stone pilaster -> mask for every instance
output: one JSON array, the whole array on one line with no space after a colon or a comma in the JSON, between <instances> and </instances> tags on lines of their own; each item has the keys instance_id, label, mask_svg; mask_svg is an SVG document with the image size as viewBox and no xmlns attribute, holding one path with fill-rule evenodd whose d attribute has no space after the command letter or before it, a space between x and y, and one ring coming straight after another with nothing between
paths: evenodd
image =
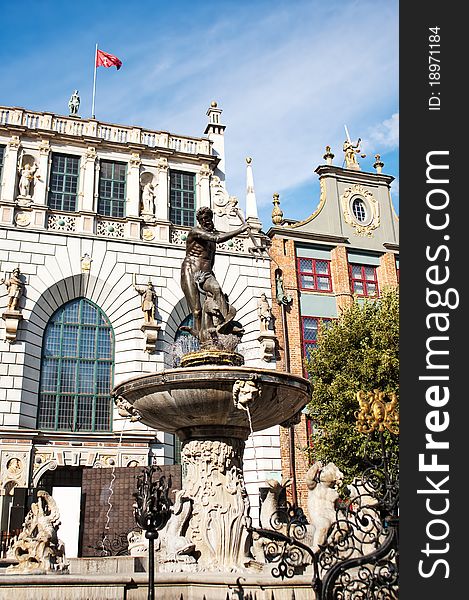
<instances>
[{"instance_id":1,"label":"stone pilaster","mask_svg":"<svg viewBox=\"0 0 469 600\"><path fill-rule=\"evenodd\" d=\"M336 246L331 252L331 267L332 287L335 293L337 304L338 314L340 314L341 310L353 303L353 297L350 283L349 268L346 248L343 246Z\"/></svg>"},{"instance_id":2,"label":"stone pilaster","mask_svg":"<svg viewBox=\"0 0 469 600\"><path fill-rule=\"evenodd\" d=\"M129 168L127 182L127 193L126 216L129 217L139 217L140 191L140 168L141 162L139 153L133 152L129 164Z\"/></svg>"}]
</instances>

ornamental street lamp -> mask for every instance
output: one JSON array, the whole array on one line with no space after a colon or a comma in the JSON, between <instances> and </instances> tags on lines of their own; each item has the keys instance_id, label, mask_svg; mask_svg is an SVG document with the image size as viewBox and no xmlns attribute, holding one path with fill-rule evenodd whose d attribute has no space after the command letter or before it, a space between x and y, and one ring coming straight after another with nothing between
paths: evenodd
<instances>
[{"instance_id":1,"label":"ornamental street lamp","mask_svg":"<svg viewBox=\"0 0 469 600\"><path fill-rule=\"evenodd\" d=\"M134 515L137 523L145 532L145 536L149 541L149 554L148 569L149 573L148 588L148 600L154 600L155 596L154 583L154 571L155 567L154 558L154 542L158 535L158 531L164 527L170 516L171 512L170 510L171 502L168 495L171 485L171 477L166 480L165 476L161 476L153 482L153 476L156 470L161 472L160 467L150 466L144 468L141 475L137 476L137 492L133 494L136 500L134 507Z\"/></svg>"}]
</instances>

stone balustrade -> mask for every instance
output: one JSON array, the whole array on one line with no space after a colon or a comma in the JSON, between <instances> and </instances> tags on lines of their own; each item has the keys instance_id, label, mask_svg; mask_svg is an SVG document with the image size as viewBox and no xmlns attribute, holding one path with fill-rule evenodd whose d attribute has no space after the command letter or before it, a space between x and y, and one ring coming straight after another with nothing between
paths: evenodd
<instances>
[{"instance_id":1,"label":"stone balustrade","mask_svg":"<svg viewBox=\"0 0 469 600\"><path fill-rule=\"evenodd\" d=\"M36 130L51 131L63 135L80 137L95 138L114 143L143 145L152 148L164 148L187 154L202 154L207 155L211 154L211 142L207 139L173 135L167 132L155 131L148 130L137 127L109 124L100 122L94 119L82 119L78 117L59 116L55 114L30 111L19 108L12 108L0 106L0 125L7 125Z\"/></svg>"}]
</instances>

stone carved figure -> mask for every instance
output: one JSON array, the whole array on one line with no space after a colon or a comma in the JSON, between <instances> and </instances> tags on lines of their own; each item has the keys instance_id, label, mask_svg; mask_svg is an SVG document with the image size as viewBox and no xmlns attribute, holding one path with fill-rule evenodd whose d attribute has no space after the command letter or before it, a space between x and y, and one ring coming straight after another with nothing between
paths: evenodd
<instances>
[{"instance_id":1,"label":"stone carved figure","mask_svg":"<svg viewBox=\"0 0 469 600\"><path fill-rule=\"evenodd\" d=\"M78 90L75 90L73 94L71 96L68 104L69 110L69 114L70 116L74 116L78 115L78 112L80 104L80 99L79 95Z\"/></svg>"},{"instance_id":2,"label":"stone carved figure","mask_svg":"<svg viewBox=\"0 0 469 600\"><path fill-rule=\"evenodd\" d=\"M246 380L237 380L233 386L233 401L237 409L247 410L249 406L256 398L260 397L261 391L260 384L254 376L250 379Z\"/></svg>"},{"instance_id":3,"label":"stone carved figure","mask_svg":"<svg viewBox=\"0 0 469 600\"><path fill-rule=\"evenodd\" d=\"M271 308L268 302L266 294L262 293L260 298L258 302L258 308L257 310L260 322L260 331L265 332L269 330L272 322L273 316Z\"/></svg>"},{"instance_id":4,"label":"stone carved figure","mask_svg":"<svg viewBox=\"0 0 469 600\"><path fill-rule=\"evenodd\" d=\"M141 419L141 415L133 405L127 400L120 396L114 397L114 399L119 415L126 418L130 418L131 422L139 421Z\"/></svg>"},{"instance_id":5,"label":"stone carved figure","mask_svg":"<svg viewBox=\"0 0 469 600\"><path fill-rule=\"evenodd\" d=\"M155 212L155 187L151 181L147 181L144 185L142 189L142 215L154 216Z\"/></svg>"},{"instance_id":6,"label":"stone carved figure","mask_svg":"<svg viewBox=\"0 0 469 600\"><path fill-rule=\"evenodd\" d=\"M13 270L11 277L8 279L3 278L0 280L0 284L5 284L7 290L8 296L8 300L7 311L12 311L19 312L19 303L20 299L23 294L24 290L24 284L20 277L20 270L18 267Z\"/></svg>"},{"instance_id":7,"label":"stone carved figure","mask_svg":"<svg viewBox=\"0 0 469 600\"><path fill-rule=\"evenodd\" d=\"M164 528L160 531L160 545L158 553L158 562L176 562L195 563L195 559L191 554L195 549L195 545L189 538L184 535L187 528L187 524L192 511L192 500L187 495L185 490L179 490L175 492L175 501L171 508L172 515Z\"/></svg>"},{"instance_id":8,"label":"stone carved figure","mask_svg":"<svg viewBox=\"0 0 469 600\"><path fill-rule=\"evenodd\" d=\"M18 169L20 176L18 187L19 191L19 196L27 198L31 197L30 191L31 185L35 178L38 165L35 163L26 162L24 165L20 165Z\"/></svg>"},{"instance_id":9,"label":"stone carved figure","mask_svg":"<svg viewBox=\"0 0 469 600\"><path fill-rule=\"evenodd\" d=\"M224 242L249 229L249 226L245 223L237 229L226 233L220 233L214 229L213 212L209 207L201 207L196 214L198 224L189 232L186 243L186 254L181 267L181 286L184 294L193 316L193 326L189 331L201 341L201 346L213 342L213 337L208 330L215 327L219 333L241 333L233 329L233 319L236 313L234 307L229 304L227 296L223 292L213 272L216 250L216 244ZM214 305L217 309L217 321L222 321L216 325L210 314L207 306L204 310L201 299L201 295L207 296L210 300L212 315Z\"/></svg>"},{"instance_id":10,"label":"stone carved figure","mask_svg":"<svg viewBox=\"0 0 469 600\"><path fill-rule=\"evenodd\" d=\"M359 154L361 151L360 146L361 138L358 138L358 142L354 145L350 140L346 140L343 145L343 150L345 154L345 158L346 168L350 169L354 169L356 170L360 168L356 159L356 154Z\"/></svg>"},{"instance_id":11,"label":"stone carved figure","mask_svg":"<svg viewBox=\"0 0 469 600\"><path fill-rule=\"evenodd\" d=\"M278 530L277 524L273 523L272 520L277 520L278 516L277 513L280 505L278 505L280 496L285 489L291 484L292 479L283 477L281 482L274 479L265 480L265 484L268 489L267 494L262 504L260 515L260 524L263 529L274 529Z\"/></svg>"},{"instance_id":12,"label":"stone carved figure","mask_svg":"<svg viewBox=\"0 0 469 600\"><path fill-rule=\"evenodd\" d=\"M151 281L149 281L145 287L136 285L134 277L133 287L141 296L141 308L144 314L145 323L154 323L155 313L155 308L156 304L157 296L156 292Z\"/></svg>"},{"instance_id":13,"label":"stone carved figure","mask_svg":"<svg viewBox=\"0 0 469 600\"><path fill-rule=\"evenodd\" d=\"M325 542L329 528L336 518L336 504L339 499L337 488L343 482L343 474L334 463L330 462L324 467L319 460L311 466L306 475L306 483L309 491L307 505L310 523L313 529L312 546L312 550L315 552L319 550L319 546Z\"/></svg>"},{"instance_id":14,"label":"stone carved figure","mask_svg":"<svg viewBox=\"0 0 469 600\"><path fill-rule=\"evenodd\" d=\"M19 562L8 567L7 572L25 574L56 572L66 571L68 567L65 556L65 551L63 543L57 536L57 531L60 525L60 517L57 505L52 497L45 491L39 489L37 502L32 504L31 509L26 517L22 530L12 545L11 556Z\"/></svg>"}]
</instances>

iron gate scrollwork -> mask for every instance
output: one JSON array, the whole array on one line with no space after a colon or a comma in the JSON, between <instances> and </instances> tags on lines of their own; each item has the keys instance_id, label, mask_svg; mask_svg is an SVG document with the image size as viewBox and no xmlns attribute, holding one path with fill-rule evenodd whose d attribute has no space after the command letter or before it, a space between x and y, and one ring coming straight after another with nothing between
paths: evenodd
<instances>
[{"instance_id":1,"label":"iron gate scrollwork","mask_svg":"<svg viewBox=\"0 0 469 600\"><path fill-rule=\"evenodd\" d=\"M399 420L396 395L392 395L387 403L383 393L375 390L368 393L358 392L357 397L360 407L356 414L358 430L366 434L377 431L381 446L381 459L377 464L373 464L349 485L350 501L336 505L336 518L329 528L325 542L314 553L311 546L311 527L301 509L287 503L286 507L273 514L268 529L252 529L254 539L263 540L265 560L273 565L272 572L273 577L289 578L305 570L305 565L312 564L312 586L318 600L394 600L398 599L399 554L398 550L399 532L399 474L398 457L390 455L386 450L383 432L386 428L393 435L398 434Z\"/></svg>"}]
</instances>

